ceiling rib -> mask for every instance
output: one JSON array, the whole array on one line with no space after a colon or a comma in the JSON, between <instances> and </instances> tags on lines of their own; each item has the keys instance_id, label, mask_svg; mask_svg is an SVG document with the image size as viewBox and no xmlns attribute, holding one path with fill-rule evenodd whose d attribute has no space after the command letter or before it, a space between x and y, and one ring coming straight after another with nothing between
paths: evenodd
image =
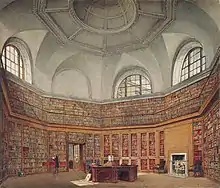
<instances>
[{"instance_id":1,"label":"ceiling rib","mask_svg":"<svg viewBox=\"0 0 220 188\"><path fill-rule=\"evenodd\" d=\"M80 28L72 34L68 39L71 40L73 40L78 34L80 32L84 29Z\"/></svg>"},{"instance_id":2,"label":"ceiling rib","mask_svg":"<svg viewBox=\"0 0 220 188\"><path fill-rule=\"evenodd\" d=\"M55 13L64 12L68 12L69 10L69 8L48 8L44 10L46 11L44 12L49 13Z\"/></svg>"},{"instance_id":3,"label":"ceiling rib","mask_svg":"<svg viewBox=\"0 0 220 188\"><path fill-rule=\"evenodd\" d=\"M151 12L145 12L141 10L138 10L138 13L141 15L155 18L164 19L166 18L164 14Z\"/></svg>"},{"instance_id":4,"label":"ceiling rib","mask_svg":"<svg viewBox=\"0 0 220 188\"><path fill-rule=\"evenodd\" d=\"M151 0L123 0L129 3L133 6L129 9L129 5L120 4L120 2L116 4L118 9L116 9L120 14L112 14L115 12L108 12L113 7L105 8L104 14L100 16L97 12L98 8L93 10L94 6L90 6L88 6L87 0L84 0L84 5L82 0L65 0L69 7L51 8L47 7L46 1L55 1L53 0L33 0L33 12L42 23L46 25L50 32L63 44L73 43L79 45L83 49L90 52L105 56L131 51L147 47L155 38L175 20L176 6L178 0L154 0L158 2L163 2L165 12L157 12L157 8L148 11L143 9ZM89 16L96 18L105 20L99 29L92 26L88 25L94 20L89 18ZM69 21L65 23L55 22L51 13L57 13L56 16L61 19L64 14ZM129 21L127 17L126 18L128 10L128 16L133 16L131 21L121 27L118 25ZM66 29L73 29L74 32L69 36L65 33ZM109 0L103 0L105 7ZM121 38L126 35L127 36L129 32L130 38ZM148 25L143 24L142 20L145 20ZM68 24L68 27L62 27L64 24ZM92 37L90 38L86 37L91 33ZM79 6L78 2L83 3ZM95 1L91 1L93 5ZM121 16L121 20L117 19ZM75 38L80 35L80 38ZM143 7L141 6L144 1ZM136 15L140 15L140 18ZM121 23L117 22L121 21Z\"/></svg>"}]
</instances>

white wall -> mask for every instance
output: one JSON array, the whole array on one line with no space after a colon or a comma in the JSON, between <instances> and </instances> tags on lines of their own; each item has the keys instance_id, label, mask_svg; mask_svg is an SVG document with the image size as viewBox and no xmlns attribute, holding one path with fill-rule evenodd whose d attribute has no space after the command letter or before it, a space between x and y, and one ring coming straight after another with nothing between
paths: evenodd
<instances>
[{"instance_id":1,"label":"white wall","mask_svg":"<svg viewBox=\"0 0 220 188\"><path fill-rule=\"evenodd\" d=\"M65 70L56 75L53 80L52 85L52 93L63 96L70 97L75 97L83 99L88 99L89 97L89 90L87 80L85 76L83 74L76 70ZM67 83L68 80L68 85Z\"/></svg>"}]
</instances>

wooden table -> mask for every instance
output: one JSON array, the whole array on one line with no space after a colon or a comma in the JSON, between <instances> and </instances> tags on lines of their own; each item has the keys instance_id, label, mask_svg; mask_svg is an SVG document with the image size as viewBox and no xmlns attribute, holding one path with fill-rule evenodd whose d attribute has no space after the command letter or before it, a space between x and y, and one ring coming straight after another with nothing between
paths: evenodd
<instances>
[{"instance_id":1,"label":"wooden table","mask_svg":"<svg viewBox=\"0 0 220 188\"><path fill-rule=\"evenodd\" d=\"M127 166L119 166L117 167L118 171L118 179L120 180L127 181L131 182L136 180L137 178L137 165L129 165Z\"/></svg>"},{"instance_id":2,"label":"wooden table","mask_svg":"<svg viewBox=\"0 0 220 188\"><path fill-rule=\"evenodd\" d=\"M91 166L92 174L92 181L95 182L115 182L115 184L118 180L131 181L135 181L137 178L137 166L128 165L126 166Z\"/></svg>"}]
</instances>

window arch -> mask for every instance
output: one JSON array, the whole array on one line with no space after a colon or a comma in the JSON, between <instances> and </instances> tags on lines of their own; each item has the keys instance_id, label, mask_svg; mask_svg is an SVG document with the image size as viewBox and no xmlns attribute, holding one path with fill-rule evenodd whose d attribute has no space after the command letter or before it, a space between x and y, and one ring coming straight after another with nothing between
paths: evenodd
<instances>
[{"instance_id":1,"label":"window arch","mask_svg":"<svg viewBox=\"0 0 220 188\"><path fill-rule=\"evenodd\" d=\"M183 42L179 47L176 52L173 65L172 84L173 85L175 85L192 77L200 73L206 69L207 68L206 61L206 56L204 52L203 47L199 42L194 39L190 39L188 40Z\"/></svg>"},{"instance_id":2,"label":"window arch","mask_svg":"<svg viewBox=\"0 0 220 188\"><path fill-rule=\"evenodd\" d=\"M194 47L194 48L190 50L187 54L184 59L182 68L181 73L181 81L183 81L205 70L206 66L205 56L203 55L203 51L202 47Z\"/></svg>"},{"instance_id":3,"label":"window arch","mask_svg":"<svg viewBox=\"0 0 220 188\"><path fill-rule=\"evenodd\" d=\"M152 85L151 80L147 72L143 68L139 67L130 67L125 69L124 69L117 75L113 86L114 98L123 98L135 96L139 96L148 94L152 93Z\"/></svg>"},{"instance_id":4,"label":"window arch","mask_svg":"<svg viewBox=\"0 0 220 188\"><path fill-rule=\"evenodd\" d=\"M32 83L32 77L31 62L31 58L29 50L27 46L24 42L19 39L15 38L10 38L5 44L3 49L2 52L2 60L5 70L13 74L23 80L24 80L29 83Z\"/></svg>"},{"instance_id":5,"label":"window arch","mask_svg":"<svg viewBox=\"0 0 220 188\"><path fill-rule=\"evenodd\" d=\"M143 76L139 74L132 74L134 75L127 76L120 84L117 91L117 98L122 98L126 97L135 96L143 95L151 93L151 87L150 80L144 76Z\"/></svg>"},{"instance_id":6,"label":"window arch","mask_svg":"<svg viewBox=\"0 0 220 188\"><path fill-rule=\"evenodd\" d=\"M2 56L3 65L5 69L6 70L17 76L22 79L24 79L24 64L19 50L15 47L11 45L8 45L3 49Z\"/></svg>"}]
</instances>

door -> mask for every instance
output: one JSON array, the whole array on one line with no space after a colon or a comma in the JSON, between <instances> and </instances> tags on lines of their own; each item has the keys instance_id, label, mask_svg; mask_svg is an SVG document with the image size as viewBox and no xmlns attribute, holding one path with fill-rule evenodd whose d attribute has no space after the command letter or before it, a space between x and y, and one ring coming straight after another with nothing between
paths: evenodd
<instances>
[{"instance_id":1,"label":"door","mask_svg":"<svg viewBox=\"0 0 220 188\"><path fill-rule=\"evenodd\" d=\"M68 168L70 171L73 170L79 171L84 170L83 165L83 145L81 144L75 144L69 143L68 160Z\"/></svg>"}]
</instances>

